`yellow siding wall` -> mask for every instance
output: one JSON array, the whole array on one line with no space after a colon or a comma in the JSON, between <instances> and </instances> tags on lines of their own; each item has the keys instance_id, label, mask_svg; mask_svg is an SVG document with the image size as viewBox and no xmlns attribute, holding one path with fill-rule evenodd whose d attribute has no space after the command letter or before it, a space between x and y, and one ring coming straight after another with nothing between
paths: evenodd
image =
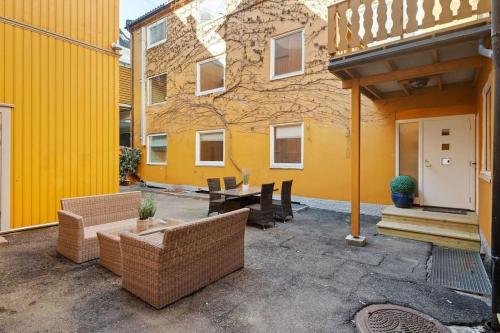
<instances>
[{"instance_id":1,"label":"yellow siding wall","mask_svg":"<svg viewBox=\"0 0 500 333\"><path fill-rule=\"evenodd\" d=\"M479 207L478 211L480 228L487 242L491 246L492 209L492 187L490 182L483 179L484 178L479 177ZM482 91L488 80L491 75L492 66L491 61L488 61L488 66L483 71L479 79L476 91L477 101L477 107L479 130L478 136L479 140L479 152L482 153L482 139L483 127L482 122L483 98ZM482 169L481 168L482 157L480 153L478 161L478 170ZM491 124L491 130L493 130L493 124ZM493 115L491 119L493 120Z\"/></svg>"},{"instance_id":2,"label":"yellow siding wall","mask_svg":"<svg viewBox=\"0 0 500 333\"><path fill-rule=\"evenodd\" d=\"M38 27L97 46L106 50L98 50L80 45L35 31L0 21L0 103L14 104L12 127L11 227L17 228L57 221L56 213L61 198L118 191L118 59L111 51L111 45L118 37L118 0L23 0L1 0L0 5L0 18L12 19Z\"/></svg>"},{"instance_id":3,"label":"yellow siding wall","mask_svg":"<svg viewBox=\"0 0 500 333\"><path fill-rule=\"evenodd\" d=\"M120 103L131 105L132 103L132 71L130 67L124 65L120 65L119 70L119 75Z\"/></svg>"}]
</instances>

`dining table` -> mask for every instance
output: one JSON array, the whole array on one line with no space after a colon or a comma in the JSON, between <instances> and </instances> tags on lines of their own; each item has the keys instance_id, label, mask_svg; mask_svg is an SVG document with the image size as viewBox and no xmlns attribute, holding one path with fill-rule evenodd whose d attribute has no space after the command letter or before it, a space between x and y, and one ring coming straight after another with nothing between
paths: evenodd
<instances>
[{"instance_id":1,"label":"dining table","mask_svg":"<svg viewBox=\"0 0 500 333\"><path fill-rule=\"evenodd\" d=\"M226 200L224 206L224 212L227 212L239 209L251 204L258 203L260 199L258 197L261 193L261 187L254 186L250 186L247 190L242 187L240 187L233 189L222 190L213 192L213 193L223 195ZM277 187L273 191L278 191Z\"/></svg>"}]
</instances>

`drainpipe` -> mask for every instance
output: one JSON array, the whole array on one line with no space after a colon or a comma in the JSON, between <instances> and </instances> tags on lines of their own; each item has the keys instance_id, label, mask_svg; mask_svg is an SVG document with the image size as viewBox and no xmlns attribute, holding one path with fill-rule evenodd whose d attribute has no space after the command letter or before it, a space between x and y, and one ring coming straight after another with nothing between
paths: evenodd
<instances>
[{"instance_id":1,"label":"drainpipe","mask_svg":"<svg viewBox=\"0 0 500 333\"><path fill-rule=\"evenodd\" d=\"M492 154L493 155L492 190L492 242L491 246L492 268L492 314L493 312L492 324L496 332L500 327L497 315L500 311L500 263L499 259L500 253L500 1L492 0L492 29L491 33L492 39L493 63L494 87L493 96L494 128Z\"/></svg>"}]
</instances>

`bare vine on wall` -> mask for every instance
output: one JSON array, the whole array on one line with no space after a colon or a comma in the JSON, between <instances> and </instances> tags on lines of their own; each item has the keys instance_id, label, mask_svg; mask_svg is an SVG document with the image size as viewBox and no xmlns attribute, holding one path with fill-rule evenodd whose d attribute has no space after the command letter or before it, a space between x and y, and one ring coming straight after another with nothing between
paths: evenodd
<instances>
[{"instance_id":1,"label":"bare vine on wall","mask_svg":"<svg viewBox=\"0 0 500 333\"><path fill-rule=\"evenodd\" d=\"M350 91L341 89L339 81L327 69L329 57L327 50L327 22L305 4L311 0L227 0L227 6L234 9L223 18L209 25L198 26L193 16L184 21L172 14L169 20L168 42L147 52L147 76L163 73L167 73L167 103L148 109L148 126L151 130L168 128L170 133L212 126L223 126L231 137L233 127L239 130L265 133L270 123L298 121L309 119L323 125L344 128L348 138L350 131ZM283 80L271 81L269 75L270 41L272 36L287 26L305 28L305 74ZM225 42L226 67L224 92L205 96L196 96L196 62L215 56L209 52L210 44ZM363 121L372 122L384 116L375 111L370 102L363 99ZM326 9L331 0L315 0ZM239 169L230 152L231 140L228 145L230 158L237 169Z\"/></svg>"}]
</instances>

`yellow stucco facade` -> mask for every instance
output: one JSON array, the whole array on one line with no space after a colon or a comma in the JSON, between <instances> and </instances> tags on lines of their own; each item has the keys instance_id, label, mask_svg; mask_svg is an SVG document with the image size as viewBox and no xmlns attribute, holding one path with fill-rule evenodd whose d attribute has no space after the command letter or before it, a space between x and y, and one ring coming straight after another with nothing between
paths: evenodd
<instances>
[{"instance_id":1,"label":"yellow stucco facade","mask_svg":"<svg viewBox=\"0 0 500 333\"><path fill-rule=\"evenodd\" d=\"M327 70L327 20L320 14L332 1L296 2L291 12L279 6L270 7L264 2L228 16L214 28L196 23L197 9L193 2L162 11L134 25L131 29L133 38L134 116L136 120L134 131L134 145L143 149L144 157L138 174L144 181L162 184L206 187L206 178L236 175L240 179L240 170L245 167L251 171L251 185L294 179L293 194L298 196L347 202L351 199L351 183L350 126L351 104L350 90L343 90L341 82ZM410 96L402 95L375 101L362 97L361 154L361 203L391 205L389 183L396 172L396 121L401 120L472 114L480 115L481 103L480 95L491 67L489 62L472 90L470 84L452 84L443 89L435 87L417 91ZM270 78L271 41L274 37L299 29L304 29L305 74L278 80ZM303 167L299 169L280 169L271 167L271 126L285 123L304 123ZM226 54L226 91L201 97L196 95L197 63L219 54ZM225 129L225 166L212 167L196 165L196 132L211 129ZM151 165L147 163L147 135L165 133L168 137L166 165ZM484 181L479 180L477 198L480 223L486 240L490 242L491 219L488 214L491 203L491 189ZM151 106L143 102L148 92L144 84L149 78L164 73L168 76L166 102ZM167 41L149 49L143 44L147 27L166 17L168 22ZM204 41L212 34L217 41L224 41L223 51L213 51L213 43ZM231 31L237 25L241 30Z\"/></svg>"},{"instance_id":2,"label":"yellow stucco facade","mask_svg":"<svg viewBox=\"0 0 500 333\"><path fill-rule=\"evenodd\" d=\"M105 193L116 192L118 187L118 56L112 51L112 45L118 38L118 0L80 0L76 1L54 0L2 0L0 4L0 103L12 104L11 136L12 140L11 160L10 229L56 222L60 198Z\"/></svg>"}]
</instances>

